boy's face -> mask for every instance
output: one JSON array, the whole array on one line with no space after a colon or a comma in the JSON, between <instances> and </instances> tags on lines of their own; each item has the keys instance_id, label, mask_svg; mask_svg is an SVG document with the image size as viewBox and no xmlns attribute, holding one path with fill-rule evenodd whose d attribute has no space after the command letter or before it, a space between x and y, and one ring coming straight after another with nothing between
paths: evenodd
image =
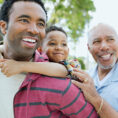
<instances>
[{"instance_id":1,"label":"boy's face","mask_svg":"<svg viewBox=\"0 0 118 118\"><path fill-rule=\"evenodd\" d=\"M43 45L43 51L45 51L47 55L48 56L50 61L57 62L63 61L63 60L67 59L69 51L69 49L67 45L67 37L63 32L59 31L52 31L50 32L49 32L44 40Z\"/></svg>"}]
</instances>

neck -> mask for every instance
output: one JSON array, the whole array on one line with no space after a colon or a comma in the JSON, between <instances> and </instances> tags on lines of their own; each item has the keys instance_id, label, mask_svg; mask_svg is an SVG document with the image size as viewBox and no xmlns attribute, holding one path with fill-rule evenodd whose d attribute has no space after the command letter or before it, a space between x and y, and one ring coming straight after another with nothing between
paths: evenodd
<instances>
[{"instance_id":1,"label":"neck","mask_svg":"<svg viewBox=\"0 0 118 118\"><path fill-rule=\"evenodd\" d=\"M98 75L100 80L103 80L105 76L109 73L112 68L108 69L103 69L99 67L98 68Z\"/></svg>"},{"instance_id":2,"label":"neck","mask_svg":"<svg viewBox=\"0 0 118 118\"><path fill-rule=\"evenodd\" d=\"M29 55L25 56L27 55L24 56L24 55L12 53L11 51L3 50L3 53L2 54L5 59L13 59L17 61L28 61L32 59L33 55L27 56Z\"/></svg>"}]
</instances>

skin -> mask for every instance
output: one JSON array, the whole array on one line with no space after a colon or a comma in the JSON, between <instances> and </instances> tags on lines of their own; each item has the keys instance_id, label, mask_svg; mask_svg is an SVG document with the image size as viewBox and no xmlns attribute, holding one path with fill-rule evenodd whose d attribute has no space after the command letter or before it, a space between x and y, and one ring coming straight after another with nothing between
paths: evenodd
<instances>
[{"instance_id":1,"label":"skin","mask_svg":"<svg viewBox=\"0 0 118 118\"><path fill-rule=\"evenodd\" d=\"M41 41L45 36L46 17L46 15L44 11L41 7L41 6L36 3L29 2L25 2L25 4L24 5L24 1L19 1L14 3L10 12L9 18L9 22L7 23L3 21L0 21L1 30L4 35L4 50L3 52L4 58L17 60L20 61L24 60L29 60L31 59L34 52L39 46ZM28 39L29 39L35 42L34 43L26 41L23 40ZM31 10L26 10L29 9Z\"/></svg>"},{"instance_id":2,"label":"skin","mask_svg":"<svg viewBox=\"0 0 118 118\"><path fill-rule=\"evenodd\" d=\"M46 52L47 56L48 56L50 61L55 62L59 63L57 62L59 62L67 59L69 51L69 49L67 45L67 37L63 32L57 31L52 31L48 33L43 44L43 51Z\"/></svg>"},{"instance_id":3,"label":"skin","mask_svg":"<svg viewBox=\"0 0 118 118\"><path fill-rule=\"evenodd\" d=\"M93 57L97 63L98 64L98 68L100 79L104 79L103 78L111 69L115 64L117 60L118 54L118 37L116 33L111 27L104 25L100 24L99 26L90 32L90 35L88 43L88 48Z\"/></svg>"},{"instance_id":4,"label":"skin","mask_svg":"<svg viewBox=\"0 0 118 118\"><path fill-rule=\"evenodd\" d=\"M1 59L0 67L2 72L8 77L13 75L16 74L23 72L27 72L38 73L50 76L62 77L66 77L67 73L67 72L66 68L62 65L57 63L45 62L21 62L13 60L9 60ZM67 59L69 48L68 50L67 41L67 37L63 32L57 31L52 31L48 33L44 41L43 42L43 50L44 48L46 52L47 50L47 54L50 60L54 61L52 62L58 62ZM50 68L51 66L51 70Z\"/></svg>"},{"instance_id":5,"label":"skin","mask_svg":"<svg viewBox=\"0 0 118 118\"><path fill-rule=\"evenodd\" d=\"M116 33L112 28L107 25L101 24L100 24L94 28L90 31L90 34L88 43L88 47L90 52L98 64L98 73L100 80L104 79L104 78L112 68L115 64L117 60L118 48L118 38ZM95 107L96 111L98 111L100 107L102 100L101 96L98 94L96 90L94 85L93 78L92 78L85 72L81 70L77 70L75 69L73 73L73 75L78 77L81 81L82 82L80 82L73 80L73 84L74 84L80 88L81 88L83 92L86 99ZM103 101L103 105L101 110L100 110L99 114L101 118L118 118L118 112L116 112L104 99Z\"/></svg>"}]
</instances>

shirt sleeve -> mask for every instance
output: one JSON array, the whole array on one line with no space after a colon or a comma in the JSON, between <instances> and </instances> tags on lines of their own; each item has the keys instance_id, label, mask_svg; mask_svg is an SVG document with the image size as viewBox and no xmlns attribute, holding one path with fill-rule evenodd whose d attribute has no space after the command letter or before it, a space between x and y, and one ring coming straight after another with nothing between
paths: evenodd
<instances>
[{"instance_id":1,"label":"shirt sleeve","mask_svg":"<svg viewBox=\"0 0 118 118\"><path fill-rule=\"evenodd\" d=\"M63 113L64 114L70 118L97 118L98 116L95 110L91 104L86 101L81 90L81 89L78 88L71 83L71 81L70 81L67 88L66 89L62 96L61 102L60 105L61 106L60 109Z\"/></svg>"}]
</instances>

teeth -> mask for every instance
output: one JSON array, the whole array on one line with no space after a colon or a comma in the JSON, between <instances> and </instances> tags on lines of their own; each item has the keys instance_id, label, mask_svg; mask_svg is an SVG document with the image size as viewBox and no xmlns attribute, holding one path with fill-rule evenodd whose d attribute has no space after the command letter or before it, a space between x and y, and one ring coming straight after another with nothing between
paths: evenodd
<instances>
[{"instance_id":1,"label":"teeth","mask_svg":"<svg viewBox=\"0 0 118 118\"><path fill-rule=\"evenodd\" d=\"M107 55L101 56L104 60L108 60L109 59L111 55L109 54Z\"/></svg>"},{"instance_id":2,"label":"teeth","mask_svg":"<svg viewBox=\"0 0 118 118\"><path fill-rule=\"evenodd\" d=\"M35 40L26 38L22 40L27 41L32 43L35 43L37 41Z\"/></svg>"}]
</instances>

